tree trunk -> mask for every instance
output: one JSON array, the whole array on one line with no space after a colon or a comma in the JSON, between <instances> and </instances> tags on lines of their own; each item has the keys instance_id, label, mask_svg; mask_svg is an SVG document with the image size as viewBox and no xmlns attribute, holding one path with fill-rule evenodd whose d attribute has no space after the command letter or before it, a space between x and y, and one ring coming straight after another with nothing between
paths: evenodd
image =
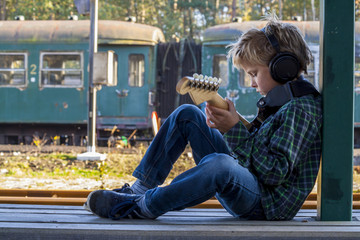
<instances>
[{"instance_id":1,"label":"tree trunk","mask_svg":"<svg viewBox=\"0 0 360 240\"><path fill-rule=\"evenodd\" d=\"M236 0L232 0L232 9L231 18L231 22L236 16Z\"/></svg>"},{"instance_id":2,"label":"tree trunk","mask_svg":"<svg viewBox=\"0 0 360 240\"><path fill-rule=\"evenodd\" d=\"M213 12L213 17L215 25L216 24L218 24L217 18L218 20L217 16L219 15L217 15L219 7L219 0L216 0L215 4L215 8Z\"/></svg>"},{"instance_id":3,"label":"tree trunk","mask_svg":"<svg viewBox=\"0 0 360 240\"><path fill-rule=\"evenodd\" d=\"M189 27L189 39L193 39L193 28L192 13L192 8L189 8L188 11L188 15L189 21L188 19Z\"/></svg>"},{"instance_id":4,"label":"tree trunk","mask_svg":"<svg viewBox=\"0 0 360 240\"><path fill-rule=\"evenodd\" d=\"M311 0L312 13L313 17L312 15L313 19L314 22L316 19L316 11L315 7L314 0Z\"/></svg>"},{"instance_id":5,"label":"tree trunk","mask_svg":"<svg viewBox=\"0 0 360 240\"><path fill-rule=\"evenodd\" d=\"M279 0L279 19L282 20L282 0Z\"/></svg>"},{"instance_id":6,"label":"tree trunk","mask_svg":"<svg viewBox=\"0 0 360 240\"><path fill-rule=\"evenodd\" d=\"M6 0L3 0L2 2L1 11L0 9L1 15L1 20L5 20L6 18Z\"/></svg>"}]
</instances>

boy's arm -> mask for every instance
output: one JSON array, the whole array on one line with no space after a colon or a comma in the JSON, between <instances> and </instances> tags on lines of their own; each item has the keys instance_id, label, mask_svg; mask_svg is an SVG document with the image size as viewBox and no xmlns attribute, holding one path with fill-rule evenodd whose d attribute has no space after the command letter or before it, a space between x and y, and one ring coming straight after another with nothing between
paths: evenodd
<instances>
[{"instance_id":1,"label":"boy's arm","mask_svg":"<svg viewBox=\"0 0 360 240\"><path fill-rule=\"evenodd\" d=\"M240 121L236 124L236 125L223 135L229 147L235 154L238 160L241 164L242 165L246 167L249 167L249 160L254 139L253 140L254 134L254 133L249 132L246 126Z\"/></svg>"}]
</instances>

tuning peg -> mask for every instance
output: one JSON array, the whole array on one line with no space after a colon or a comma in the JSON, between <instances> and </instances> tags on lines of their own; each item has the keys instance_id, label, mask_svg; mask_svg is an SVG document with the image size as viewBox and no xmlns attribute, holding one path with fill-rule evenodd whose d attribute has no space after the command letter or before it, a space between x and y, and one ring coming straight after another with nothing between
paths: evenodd
<instances>
[{"instance_id":1,"label":"tuning peg","mask_svg":"<svg viewBox=\"0 0 360 240\"><path fill-rule=\"evenodd\" d=\"M194 80L195 79L199 78L199 74L195 73L193 75Z\"/></svg>"},{"instance_id":2,"label":"tuning peg","mask_svg":"<svg viewBox=\"0 0 360 240\"><path fill-rule=\"evenodd\" d=\"M204 78L204 77L201 73L198 78L199 80L200 78L200 80Z\"/></svg>"},{"instance_id":3,"label":"tuning peg","mask_svg":"<svg viewBox=\"0 0 360 240\"><path fill-rule=\"evenodd\" d=\"M214 83L214 90L216 90L216 92L219 88L222 81L220 77L216 83Z\"/></svg>"}]
</instances>

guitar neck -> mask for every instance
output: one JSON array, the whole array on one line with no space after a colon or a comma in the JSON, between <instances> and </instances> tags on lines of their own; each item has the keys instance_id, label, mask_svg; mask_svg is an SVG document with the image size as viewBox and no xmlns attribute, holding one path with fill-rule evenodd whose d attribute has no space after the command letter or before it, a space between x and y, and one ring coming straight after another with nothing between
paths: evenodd
<instances>
[{"instance_id":1,"label":"guitar neck","mask_svg":"<svg viewBox=\"0 0 360 240\"><path fill-rule=\"evenodd\" d=\"M218 94L214 94L211 99L210 99L207 101L210 105L227 110L228 110L228 104L224 98L223 98ZM247 121L242 115L238 113L239 119L248 130L252 127L251 126L250 122Z\"/></svg>"},{"instance_id":2,"label":"guitar neck","mask_svg":"<svg viewBox=\"0 0 360 240\"><path fill-rule=\"evenodd\" d=\"M238 113L239 118L240 120L247 129L248 129L249 131L252 126L250 122L245 119L242 115Z\"/></svg>"},{"instance_id":3,"label":"guitar neck","mask_svg":"<svg viewBox=\"0 0 360 240\"><path fill-rule=\"evenodd\" d=\"M228 104L224 98L222 98L218 93L213 95L212 94L212 98L206 101L211 105L219 108L221 108L227 110L228 110Z\"/></svg>"}]
</instances>

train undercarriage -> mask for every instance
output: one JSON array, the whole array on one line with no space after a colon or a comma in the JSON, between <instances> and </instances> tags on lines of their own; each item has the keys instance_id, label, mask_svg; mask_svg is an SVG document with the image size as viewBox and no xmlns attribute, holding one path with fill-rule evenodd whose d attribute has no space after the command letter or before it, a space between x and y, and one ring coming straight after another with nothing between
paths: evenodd
<instances>
[{"instance_id":1,"label":"train undercarriage","mask_svg":"<svg viewBox=\"0 0 360 240\"><path fill-rule=\"evenodd\" d=\"M43 124L31 123L27 124L23 123L21 124L0 124L0 144L13 145L34 145L38 144L47 145L58 145L81 146L87 146L87 124ZM115 147L119 144L125 146L134 146L138 142L151 142L154 135L152 128L148 129L122 129L115 127L111 128L101 128L97 129L97 145L102 146ZM354 127L354 148L360 148L360 127Z\"/></svg>"}]
</instances>

